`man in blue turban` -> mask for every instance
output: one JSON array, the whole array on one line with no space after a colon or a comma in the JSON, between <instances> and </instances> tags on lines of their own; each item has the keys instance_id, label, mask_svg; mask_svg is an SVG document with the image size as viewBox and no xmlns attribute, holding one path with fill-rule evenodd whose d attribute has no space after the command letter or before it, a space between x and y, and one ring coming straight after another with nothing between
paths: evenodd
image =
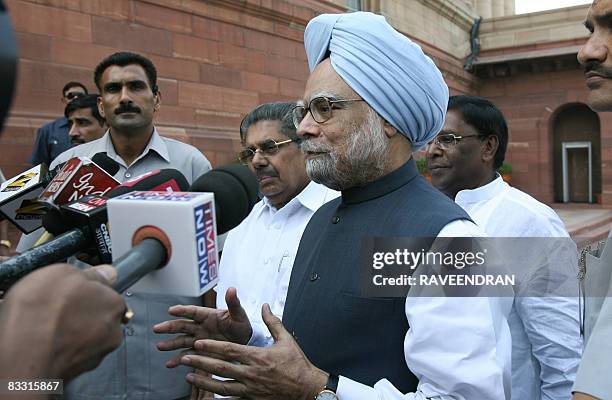
<instances>
[{"instance_id":1,"label":"man in blue turban","mask_svg":"<svg viewBox=\"0 0 612 400\"><path fill-rule=\"evenodd\" d=\"M481 297L389 297L368 297L363 290L362 250L365 239L383 237L426 238L485 235L459 206L428 184L418 173L411 153L431 141L443 125L449 92L438 69L419 47L391 27L380 15L362 13L319 15L306 27L305 42L311 73L302 99L292 113L307 161L307 172L312 180L342 192L342 197L326 203L313 215L302 237L292 272L282 322L263 304L262 315L274 341L267 342L265 333L250 325L232 288L227 293L229 310L193 309L194 321L177 323L175 332L187 333L176 341L176 345L194 343L195 354L182 357L179 362L234 381L217 381L208 376L191 374L186 378L198 387L220 394L257 399L349 400L432 399L465 399L496 400L509 398L510 337L506 318L510 303Z\"/></svg>"}]
</instances>

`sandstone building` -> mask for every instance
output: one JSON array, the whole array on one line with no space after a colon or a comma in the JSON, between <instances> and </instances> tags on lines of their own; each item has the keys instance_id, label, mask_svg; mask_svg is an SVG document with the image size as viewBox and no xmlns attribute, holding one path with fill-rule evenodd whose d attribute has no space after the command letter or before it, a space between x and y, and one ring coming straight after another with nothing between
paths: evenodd
<instances>
[{"instance_id":1,"label":"sandstone building","mask_svg":"<svg viewBox=\"0 0 612 400\"><path fill-rule=\"evenodd\" d=\"M138 51L151 58L159 69L162 106L157 122L161 132L191 143L202 150L215 165L231 162L239 145L238 125L244 114L259 103L278 100L294 100L301 97L308 71L303 46L303 30L309 19L320 13L359 9L383 14L399 30L420 44L442 70L452 93L467 93L488 97L498 104L508 118L510 130L509 161L513 167L512 183L547 203L567 201L612 204L612 174L607 167L612 161L612 116L592 112L585 104L587 92L576 55L588 32L582 24L588 5L514 16L514 0L6 0L17 34L20 54L19 77L14 105L1 140L0 166L8 177L25 170L37 128L62 114L59 98L62 85L69 80L83 81L93 92L93 68L106 55L119 50Z\"/></svg>"}]
</instances>

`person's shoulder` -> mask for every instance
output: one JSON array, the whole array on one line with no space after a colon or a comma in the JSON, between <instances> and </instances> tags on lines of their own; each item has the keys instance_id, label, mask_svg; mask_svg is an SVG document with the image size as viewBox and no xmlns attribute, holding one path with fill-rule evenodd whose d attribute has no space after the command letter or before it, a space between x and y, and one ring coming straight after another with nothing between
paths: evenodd
<instances>
[{"instance_id":1,"label":"person's shoulder","mask_svg":"<svg viewBox=\"0 0 612 400\"><path fill-rule=\"evenodd\" d=\"M536 199L527 193L511 186L503 193L503 198L500 204L506 215L511 215L516 224L521 223L531 227L530 230L538 230L543 234L547 233L553 235L567 234L566 230L563 223L557 214L552 208Z\"/></svg>"},{"instance_id":2,"label":"person's shoulder","mask_svg":"<svg viewBox=\"0 0 612 400\"><path fill-rule=\"evenodd\" d=\"M104 138L100 138L93 141L81 144L73 147L59 154L52 162L50 167L53 168L58 165L69 160L74 157L78 157L82 156L91 157L96 153L96 149Z\"/></svg>"},{"instance_id":3,"label":"person's shoulder","mask_svg":"<svg viewBox=\"0 0 612 400\"><path fill-rule=\"evenodd\" d=\"M56 166L65 162L76 156L74 152L74 148L71 148L59 154L51 163L49 167L50 169L54 169Z\"/></svg>"},{"instance_id":4,"label":"person's shoulder","mask_svg":"<svg viewBox=\"0 0 612 400\"><path fill-rule=\"evenodd\" d=\"M193 160L197 160L202 161L210 165L209 161L203 153L199 149L192 145L187 143L182 142L178 140L162 136L160 136L162 140L166 145L168 149L168 151L172 153L170 156L175 153L179 153L183 157L189 157Z\"/></svg>"},{"instance_id":5,"label":"person's shoulder","mask_svg":"<svg viewBox=\"0 0 612 400\"><path fill-rule=\"evenodd\" d=\"M171 138L163 136L160 135L160 137L165 144L170 148L175 149L179 149L183 151L194 151L200 153L201 153L197 148L190 144Z\"/></svg>"},{"instance_id":6,"label":"person's shoulder","mask_svg":"<svg viewBox=\"0 0 612 400\"><path fill-rule=\"evenodd\" d=\"M266 206L263 200L259 200L253 207L247 216L235 227L229 231L226 240L226 246L229 240L231 243L236 238L241 238L247 233L250 226L258 225L260 224L255 224L257 220Z\"/></svg>"},{"instance_id":7,"label":"person's shoulder","mask_svg":"<svg viewBox=\"0 0 612 400\"><path fill-rule=\"evenodd\" d=\"M317 209L312 218L314 219L323 218L332 213L336 210L342 201L341 195L323 204Z\"/></svg>"},{"instance_id":8,"label":"person's shoulder","mask_svg":"<svg viewBox=\"0 0 612 400\"><path fill-rule=\"evenodd\" d=\"M68 121L65 117L61 117L59 118L54 120L44 125L43 127L48 127L49 130L54 131L62 129L62 130L68 128Z\"/></svg>"}]
</instances>

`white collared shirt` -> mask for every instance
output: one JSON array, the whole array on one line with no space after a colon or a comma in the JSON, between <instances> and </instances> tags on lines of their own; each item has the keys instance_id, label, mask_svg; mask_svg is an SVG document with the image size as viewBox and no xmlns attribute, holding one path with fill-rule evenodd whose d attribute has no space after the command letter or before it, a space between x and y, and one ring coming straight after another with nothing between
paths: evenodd
<instances>
[{"instance_id":1,"label":"white collared shirt","mask_svg":"<svg viewBox=\"0 0 612 400\"><path fill-rule=\"evenodd\" d=\"M575 378L581 354L582 345L579 328L578 297L524 297L519 294L515 299L509 318L509 323L513 341L512 360L512 399L570 399L572 384ZM458 193L455 200L488 235L494 237L569 237L563 223L552 209L525 193L510 186L498 175L496 179L488 184L472 190L463 190ZM555 266L555 274L568 276L568 279L575 279L576 270L571 267L577 267L575 246L568 240L572 247L568 249L568 265Z\"/></svg>"},{"instance_id":2,"label":"white collared shirt","mask_svg":"<svg viewBox=\"0 0 612 400\"><path fill-rule=\"evenodd\" d=\"M235 287L242 306L246 311L254 331L260 333L259 344L273 340L261 317L261 308L264 303L268 303L273 314L282 318L291 272L302 234L314 212L325 203L339 196L340 193L311 181L300 193L280 209L273 207L266 198L256 204L245 220L238 226L229 232L225 242L219 269L219 280L217 288L217 308L226 310L225 293L229 287Z\"/></svg>"},{"instance_id":3,"label":"white collared shirt","mask_svg":"<svg viewBox=\"0 0 612 400\"><path fill-rule=\"evenodd\" d=\"M192 146L173 139L162 137L155 128L147 145L140 155L128 166L121 156L116 153L108 130L102 138L76 146L62 153L52 162L50 169L77 156L84 156L91 157L97 153L104 152L120 165L120 169L114 176L118 181L122 182L156 169L173 168L182 173L190 184L201 175L211 169L211 164L199 150Z\"/></svg>"}]
</instances>

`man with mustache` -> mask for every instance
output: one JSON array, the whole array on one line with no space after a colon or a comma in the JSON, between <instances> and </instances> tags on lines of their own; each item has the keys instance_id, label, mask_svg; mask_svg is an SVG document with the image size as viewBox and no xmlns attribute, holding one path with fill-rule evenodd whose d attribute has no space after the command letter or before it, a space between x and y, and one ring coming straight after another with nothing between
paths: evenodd
<instances>
[{"instance_id":1,"label":"man with mustache","mask_svg":"<svg viewBox=\"0 0 612 400\"><path fill-rule=\"evenodd\" d=\"M589 325L585 331L591 332L589 337L585 337L586 345L573 389L575 400L608 399L612 398L612 385L610 381L610 372L612 368L612 311L612 266L603 262L600 269L587 269L585 278L586 296L599 296L599 301L596 297L587 298L585 321ZM597 112L612 111L612 0L594 0L583 23L590 33L588 40L578 53L578 60L584 66L586 82L589 92L587 101L590 108ZM605 251L609 251L612 241L608 238ZM589 289L599 287L599 292Z\"/></svg>"},{"instance_id":2,"label":"man with mustache","mask_svg":"<svg viewBox=\"0 0 612 400\"><path fill-rule=\"evenodd\" d=\"M115 178L121 182L157 169L172 168L181 172L190 183L211 169L210 163L201 152L192 146L178 141L160 136L154 125L154 117L161 105L161 94L157 85L157 71L150 60L138 54L127 52L117 52L105 58L95 69L94 80L100 92L97 102L99 113L107 122L108 130L102 138L75 147L63 153L53 162L52 167L75 156L90 156L103 151L120 166ZM114 400L120 398L178 399L190 395L190 386L182 379L186 371L164 369L165 356L156 349L150 333L152 325L166 319L168 306L176 304L201 304L201 300L197 298L144 294L127 291L123 297L135 316L125 327L125 339L117 350L107 356L98 368L77 378L66 387L65 394L66 399L88 400L92 398Z\"/></svg>"},{"instance_id":3,"label":"man with mustache","mask_svg":"<svg viewBox=\"0 0 612 400\"><path fill-rule=\"evenodd\" d=\"M98 94L90 94L80 96L66 106L64 114L68 121L70 126L69 131L70 140L73 145L77 145L89 142L101 138L104 134L106 130L106 121L100 114L98 109L97 102Z\"/></svg>"},{"instance_id":4,"label":"man with mustache","mask_svg":"<svg viewBox=\"0 0 612 400\"><path fill-rule=\"evenodd\" d=\"M428 184L418 173L411 153L427 144L442 127L449 92L440 72L418 46L392 28L382 16L361 12L346 14L322 14L310 21L304 34L310 72L303 98L292 113L306 158L306 169L310 179L342 192L340 198L328 202L314 214L304 232L294 264L282 320L274 316L269 305L263 305L262 317L274 340L262 344L268 347L251 346L260 333L239 312L229 313L221 325L194 331L196 353L180 357L180 363L234 380L224 383L207 376L188 374L187 379L195 385L217 393L255 399L378 400L439 398L497 400L509 397L510 344L504 304L489 298L407 297L367 297L360 288L363 271L361 267L364 241L369 238L408 237L477 236L483 234L460 207Z\"/></svg>"},{"instance_id":5,"label":"man with mustache","mask_svg":"<svg viewBox=\"0 0 612 400\"><path fill-rule=\"evenodd\" d=\"M428 167L431 172L432 184L462 207L489 236L504 238L522 237L541 238L555 237L567 239L533 239L538 247L536 254L546 253L546 260L531 258L525 254L521 261L538 267L523 275L517 265L509 266L520 280L509 321L512 338L512 399L569 399L582 349L580 333L577 275L577 259L576 248L560 219L551 208L506 183L496 171L503 163L508 139L508 128L503 114L493 103L484 98L460 95L450 97L444 125L437 137L426 147ZM566 293L554 297L534 288L537 279L557 287L569 284L576 288L575 298ZM516 251L514 242L499 238L500 250ZM503 259L513 259L511 254ZM550 248L541 248L548 244Z\"/></svg>"}]
</instances>

